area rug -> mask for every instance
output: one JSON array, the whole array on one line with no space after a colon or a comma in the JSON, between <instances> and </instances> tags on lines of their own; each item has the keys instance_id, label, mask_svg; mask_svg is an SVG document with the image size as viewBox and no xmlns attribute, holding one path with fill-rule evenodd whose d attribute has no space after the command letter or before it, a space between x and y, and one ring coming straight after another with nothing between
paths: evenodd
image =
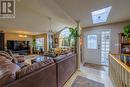
<instances>
[{"instance_id":1,"label":"area rug","mask_svg":"<svg viewBox=\"0 0 130 87\"><path fill-rule=\"evenodd\" d=\"M105 87L104 84L91 80L87 78L81 76L77 76L77 77L73 83L71 87Z\"/></svg>"}]
</instances>

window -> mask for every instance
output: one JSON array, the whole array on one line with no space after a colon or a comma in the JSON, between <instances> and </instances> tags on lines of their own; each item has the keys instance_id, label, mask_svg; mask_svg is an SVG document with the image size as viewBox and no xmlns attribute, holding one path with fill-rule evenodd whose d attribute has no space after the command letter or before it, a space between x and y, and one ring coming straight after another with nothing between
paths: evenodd
<instances>
[{"instance_id":1,"label":"window","mask_svg":"<svg viewBox=\"0 0 130 87\"><path fill-rule=\"evenodd\" d=\"M61 32L59 38L59 46L61 47L65 46L69 46L69 43L68 38L70 34L69 28L66 28L62 31Z\"/></svg>"},{"instance_id":2,"label":"window","mask_svg":"<svg viewBox=\"0 0 130 87\"><path fill-rule=\"evenodd\" d=\"M36 49L39 50L43 50L44 52L44 38L36 38Z\"/></svg>"},{"instance_id":3,"label":"window","mask_svg":"<svg viewBox=\"0 0 130 87\"><path fill-rule=\"evenodd\" d=\"M97 35L88 35L87 38L87 48L90 49L97 49Z\"/></svg>"},{"instance_id":4,"label":"window","mask_svg":"<svg viewBox=\"0 0 130 87\"><path fill-rule=\"evenodd\" d=\"M109 59L108 55L110 50L110 31L104 31L102 32L101 33L101 41L102 39L101 45L102 43L101 50L101 61L102 59L101 63L104 65L108 65L108 60L109 62L108 58Z\"/></svg>"},{"instance_id":5,"label":"window","mask_svg":"<svg viewBox=\"0 0 130 87\"><path fill-rule=\"evenodd\" d=\"M110 11L112 7L112 6L105 8L95 11L92 12L92 16L93 24L102 23L102 22L106 22L109 15Z\"/></svg>"}]
</instances>

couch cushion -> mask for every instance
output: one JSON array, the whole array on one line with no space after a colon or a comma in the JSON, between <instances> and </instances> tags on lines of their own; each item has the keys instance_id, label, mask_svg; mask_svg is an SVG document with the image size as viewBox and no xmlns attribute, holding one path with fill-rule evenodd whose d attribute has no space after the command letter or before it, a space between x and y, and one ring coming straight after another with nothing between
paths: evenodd
<instances>
[{"instance_id":1,"label":"couch cushion","mask_svg":"<svg viewBox=\"0 0 130 87\"><path fill-rule=\"evenodd\" d=\"M16 64L12 63L9 59L5 59L7 58L3 56L0 56L0 66L3 68L8 69L6 70L13 72L11 73L16 74L14 73L20 69L20 67Z\"/></svg>"},{"instance_id":2,"label":"couch cushion","mask_svg":"<svg viewBox=\"0 0 130 87\"><path fill-rule=\"evenodd\" d=\"M12 58L8 53L4 51L0 51L0 56L3 56L12 61L13 60L13 56Z\"/></svg>"},{"instance_id":3,"label":"couch cushion","mask_svg":"<svg viewBox=\"0 0 130 87\"><path fill-rule=\"evenodd\" d=\"M10 50L6 50L8 51L0 51L0 55L5 57L11 61L13 63L17 63L17 59L15 58Z\"/></svg>"},{"instance_id":4,"label":"couch cushion","mask_svg":"<svg viewBox=\"0 0 130 87\"><path fill-rule=\"evenodd\" d=\"M14 79L15 77L16 70L17 71L21 69L20 68L17 64L12 63L9 59L5 59L7 58L3 56L0 56L0 68L4 69L8 71L13 75L14 75Z\"/></svg>"},{"instance_id":5,"label":"couch cushion","mask_svg":"<svg viewBox=\"0 0 130 87\"><path fill-rule=\"evenodd\" d=\"M28 66L24 68L23 68L20 70L16 72L16 79L18 79L26 75L39 68L38 64L33 64Z\"/></svg>"},{"instance_id":6,"label":"couch cushion","mask_svg":"<svg viewBox=\"0 0 130 87\"><path fill-rule=\"evenodd\" d=\"M0 53L3 53L9 55L8 52L4 51L0 51Z\"/></svg>"},{"instance_id":7,"label":"couch cushion","mask_svg":"<svg viewBox=\"0 0 130 87\"><path fill-rule=\"evenodd\" d=\"M0 87L1 87L5 85L10 83L15 80L15 78L14 74L11 74L13 73L7 70L8 69L0 68Z\"/></svg>"},{"instance_id":8,"label":"couch cushion","mask_svg":"<svg viewBox=\"0 0 130 87\"><path fill-rule=\"evenodd\" d=\"M8 49L6 52L12 57L14 57L14 56L11 50Z\"/></svg>"},{"instance_id":9,"label":"couch cushion","mask_svg":"<svg viewBox=\"0 0 130 87\"><path fill-rule=\"evenodd\" d=\"M11 62L10 59L5 58L8 56L2 56L7 53L4 53L4 54L0 55L0 87L6 84L7 84L15 80L15 76L17 75L15 73L16 73L16 71L18 71L21 68L17 65ZM7 54L7 55L9 55Z\"/></svg>"},{"instance_id":10,"label":"couch cushion","mask_svg":"<svg viewBox=\"0 0 130 87\"><path fill-rule=\"evenodd\" d=\"M0 66L6 63L11 63L11 61L7 59L5 58L7 57L1 56L0 57Z\"/></svg>"},{"instance_id":11,"label":"couch cushion","mask_svg":"<svg viewBox=\"0 0 130 87\"><path fill-rule=\"evenodd\" d=\"M21 69L30 65L31 64L29 64L25 62L20 62L22 63L17 63L17 64Z\"/></svg>"},{"instance_id":12,"label":"couch cushion","mask_svg":"<svg viewBox=\"0 0 130 87\"><path fill-rule=\"evenodd\" d=\"M11 74L14 74L15 76L16 71L20 70L20 68L17 64L9 63L11 64L6 64L2 67L5 68L9 71L13 73Z\"/></svg>"},{"instance_id":13,"label":"couch cushion","mask_svg":"<svg viewBox=\"0 0 130 87\"><path fill-rule=\"evenodd\" d=\"M36 63L33 64L21 69L20 70L16 72L16 79L18 79L27 75L33 72L34 71L44 67L52 63L54 63L53 59L48 59L48 60Z\"/></svg>"}]
</instances>

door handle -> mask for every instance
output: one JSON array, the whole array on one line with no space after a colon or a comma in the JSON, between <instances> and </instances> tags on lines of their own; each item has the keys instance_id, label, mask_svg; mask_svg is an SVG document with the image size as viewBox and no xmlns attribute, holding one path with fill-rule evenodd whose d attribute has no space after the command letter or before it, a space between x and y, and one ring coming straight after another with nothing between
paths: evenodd
<instances>
[{"instance_id":1,"label":"door handle","mask_svg":"<svg viewBox=\"0 0 130 87\"><path fill-rule=\"evenodd\" d=\"M98 43L98 49L100 49L101 44L100 46Z\"/></svg>"}]
</instances>

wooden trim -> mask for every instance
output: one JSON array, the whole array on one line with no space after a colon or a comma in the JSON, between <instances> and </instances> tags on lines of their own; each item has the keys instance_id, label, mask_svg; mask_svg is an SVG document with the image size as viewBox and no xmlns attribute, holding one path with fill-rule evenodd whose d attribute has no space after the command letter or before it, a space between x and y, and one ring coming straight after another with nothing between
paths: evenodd
<instances>
[{"instance_id":1,"label":"wooden trim","mask_svg":"<svg viewBox=\"0 0 130 87\"><path fill-rule=\"evenodd\" d=\"M130 73L130 67L129 67L122 62L117 58L113 55L122 55L120 54L109 54L110 58L112 58L119 64L127 71ZM129 55L130 56L129 54L121 54L124 55Z\"/></svg>"},{"instance_id":2,"label":"wooden trim","mask_svg":"<svg viewBox=\"0 0 130 87\"><path fill-rule=\"evenodd\" d=\"M111 55L120 56L130 56L130 54L113 54Z\"/></svg>"}]
</instances>

